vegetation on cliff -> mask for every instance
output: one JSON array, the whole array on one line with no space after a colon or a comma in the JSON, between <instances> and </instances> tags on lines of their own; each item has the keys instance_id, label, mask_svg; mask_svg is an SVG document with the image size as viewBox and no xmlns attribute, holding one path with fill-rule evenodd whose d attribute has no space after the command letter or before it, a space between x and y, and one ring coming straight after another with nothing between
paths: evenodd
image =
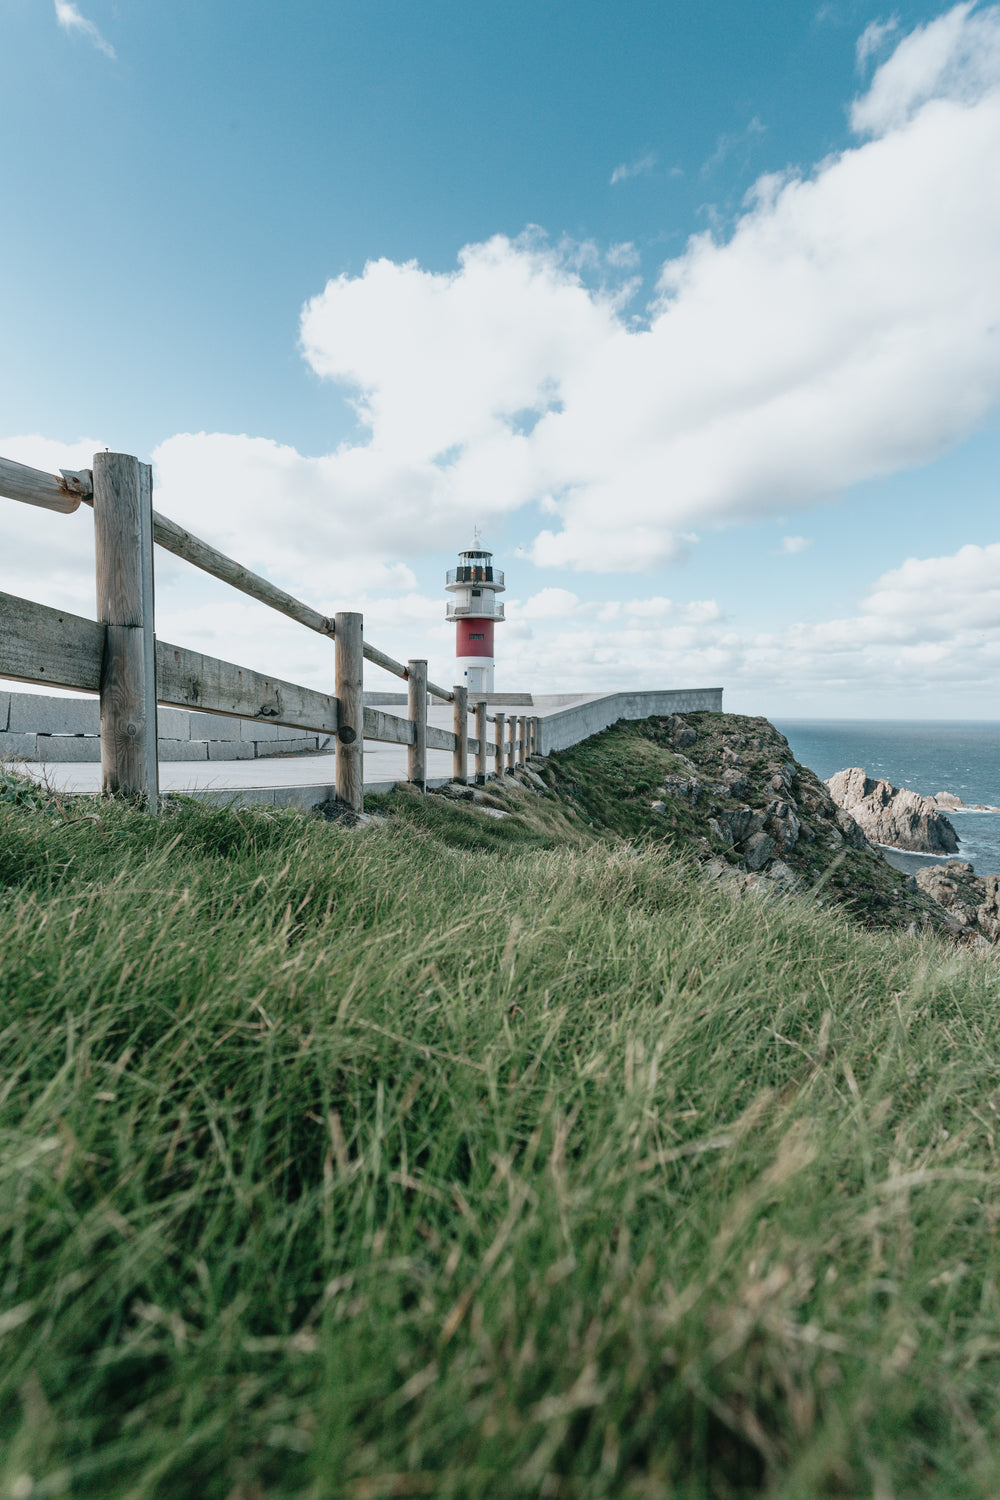
<instances>
[{"instance_id":1,"label":"vegetation on cliff","mask_svg":"<svg viewBox=\"0 0 1000 1500\"><path fill-rule=\"evenodd\" d=\"M1000 1490L997 1091L1000 1014L993 958L865 923L777 880L743 891L696 868L726 855L699 845L701 809L679 796L670 814L649 811L675 750L656 729L611 732L538 768L559 786L494 788L487 807L400 792L380 805L387 815L355 830L290 813L182 805L155 821L121 806L66 805L12 783L0 800L0 1497L92 1496L216 1500L430 1495L452 1497L993 1496ZM828 891L843 867L814 851Z\"/></svg>"}]
</instances>

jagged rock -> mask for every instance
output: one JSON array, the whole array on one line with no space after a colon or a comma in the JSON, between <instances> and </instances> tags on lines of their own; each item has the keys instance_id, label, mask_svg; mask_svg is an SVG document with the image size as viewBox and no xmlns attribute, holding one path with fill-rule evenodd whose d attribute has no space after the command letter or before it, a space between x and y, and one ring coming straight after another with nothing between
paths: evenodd
<instances>
[{"instance_id":1,"label":"jagged rock","mask_svg":"<svg viewBox=\"0 0 1000 1500\"><path fill-rule=\"evenodd\" d=\"M680 797L694 804L697 802L702 789L702 782L696 778L685 778L677 776L665 776L662 790L667 794Z\"/></svg>"},{"instance_id":2,"label":"jagged rock","mask_svg":"<svg viewBox=\"0 0 1000 1500\"><path fill-rule=\"evenodd\" d=\"M862 828L851 813L842 808L835 808L835 818L837 827L850 847L861 849L870 849L871 845Z\"/></svg>"},{"instance_id":3,"label":"jagged rock","mask_svg":"<svg viewBox=\"0 0 1000 1500\"><path fill-rule=\"evenodd\" d=\"M662 801L658 800L651 803L651 810L658 814L666 814L666 804Z\"/></svg>"},{"instance_id":4,"label":"jagged rock","mask_svg":"<svg viewBox=\"0 0 1000 1500\"><path fill-rule=\"evenodd\" d=\"M743 762L743 757L734 749L729 746L724 746L722 756L724 762L731 766L742 766Z\"/></svg>"},{"instance_id":5,"label":"jagged rock","mask_svg":"<svg viewBox=\"0 0 1000 1500\"><path fill-rule=\"evenodd\" d=\"M744 849L744 858L749 871L760 871L775 854L775 845L773 839L763 831L759 831L750 836L745 842Z\"/></svg>"},{"instance_id":6,"label":"jagged rock","mask_svg":"<svg viewBox=\"0 0 1000 1500\"><path fill-rule=\"evenodd\" d=\"M734 845L734 839L731 831L728 827L724 827L717 818L711 817L708 821L708 826L710 831L716 839L730 847Z\"/></svg>"},{"instance_id":7,"label":"jagged rock","mask_svg":"<svg viewBox=\"0 0 1000 1500\"><path fill-rule=\"evenodd\" d=\"M828 779L826 784L834 800L856 823L870 842L926 853L952 853L958 850L958 839L954 827L932 801L906 789L895 788L888 781L870 779L862 768L849 768ZM838 817L841 830L848 832Z\"/></svg>"},{"instance_id":8,"label":"jagged rock","mask_svg":"<svg viewBox=\"0 0 1000 1500\"><path fill-rule=\"evenodd\" d=\"M534 787L543 791L547 789L547 785L544 779L538 773L528 766L520 767L520 775L528 780Z\"/></svg>"},{"instance_id":9,"label":"jagged rock","mask_svg":"<svg viewBox=\"0 0 1000 1500\"><path fill-rule=\"evenodd\" d=\"M782 853L789 853L796 845L802 825L800 820L791 805L784 801L774 801L768 805L766 812L765 825L774 834Z\"/></svg>"},{"instance_id":10,"label":"jagged rock","mask_svg":"<svg viewBox=\"0 0 1000 1500\"><path fill-rule=\"evenodd\" d=\"M948 809L962 808L965 804L955 794L947 792L937 792L931 799L939 809Z\"/></svg>"},{"instance_id":11,"label":"jagged rock","mask_svg":"<svg viewBox=\"0 0 1000 1500\"><path fill-rule=\"evenodd\" d=\"M728 834L727 842L742 843L764 828L764 816L759 812L755 812L746 805L735 810L717 813L717 821Z\"/></svg>"},{"instance_id":12,"label":"jagged rock","mask_svg":"<svg viewBox=\"0 0 1000 1500\"><path fill-rule=\"evenodd\" d=\"M666 724L675 744L682 749L695 743L698 737L695 729L684 719L676 714L669 717Z\"/></svg>"},{"instance_id":13,"label":"jagged rock","mask_svg":"<svg viewBox=\"0 0 1000 1500\"><path fill-rule=\"evenodd\" d=\"M946 910L953 923L965 931L978 931L991 942L1000 941L1000 875L976 876L971 863L952 859L943 865L921 869L915 876L916 886Z\"/></svg>"},{"instance_id":14,"label":"jagged rock","mask_svg":"<svg viewBox=\"0 0 1000 1500\"><path fill-rule=\"evenodd\" d=\"M723 783L733 797L744 798L749 790L749 782L747 776L740 770L734 767L723 770L721 779Z\"/></svg>"},{"instance_id":15,"label":"jagged rock","mask_svg":"<svg viewBox=\"0 0 1000 1500\"><path fill-rule=\"evenodd\" d=\"M770 786L775 792L782 793L789 798L795 779L795 768L793 764L786 763L779 766L773 766L769 768L771 773Z\"/></svg>"}]
</instances>

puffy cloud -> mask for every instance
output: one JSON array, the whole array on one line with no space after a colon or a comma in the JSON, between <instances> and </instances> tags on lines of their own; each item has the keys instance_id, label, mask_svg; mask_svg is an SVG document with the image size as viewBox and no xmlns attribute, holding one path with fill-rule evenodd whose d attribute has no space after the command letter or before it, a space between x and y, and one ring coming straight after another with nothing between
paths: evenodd
<instances>
[{"instance_id":1,"label":"puffy cloud","mask_svg":"<svg viewBox=\"0 0 1000 1500\"><path fill-rule=\"evenodd\" d=\"M534 235L467 246L450 273L382 260L330 282L302 313L302 348L313 369L349 391L368 437L318 461L328 505L338 509L364 494L369 531L390 544L416 512L426 545L439 546L470 511L492 524L531 501L553 518L532 544L535 562L581 569L642 569L676 558L691 524L729 524L803 507L863 479L921 463L976 428L1000 396L1000 286L993 248L1000 238L1000 11L962 5L901 40L853 108L854 127L870 139L821 163L812 175L775 174L759 179L727 240L700 235L660 270L653 300L634 312L635 284L612 263L599 268Z\"/></svg>"},{"instance_id":2,"label":"puffy cloud","mask_svg":"<svg viewBox=\"0 0 1000 1500\"><path fill-rule=\"evenodd\" d=\"M550 245L537 231L466 246L449 273L382 259L332 281L302 309L301 350L315 372L339 385L357 412L361 433L328 455L308 456L263 437L178 433L154 454L162 507L254 563L278 569L289 584L332 599L343 587L408 589L408 560L447 548L478 518L496 538L514 513L530 505L543 515L527 553L538 565L583 570L644 570L670 562L690 548L693 527L732 525L804 508L854 483L926 461L982 423L1000 397L1000 285L993 248L1000 240L1000 10L962 5L900 39L852 110L861 143L820 163L812 175L772 174L758 180L727 239L700 234L658 271L654 294L638 307L633 246Z\"/></svg>"},{"instance_id":3,"label":"puffy cloud","mask_svg":"<svg viewBox=\"0 0 1000 1500\"><path fill-rule=\"evenodd\" d=\"M781 555L794 555L804 552L812 546L812 539L797 535L790 535L782 538Z\"/></svg>"},{"instance_id":4,"label":"puffy cloud","mask_svg":"<svg viewBox=\"0 0 1000 1500\"><path fill-rule=\"evenodd\" d=\"M878 71L867 94L852 105L851 122L858 133L877 135L905 126L927 102L938 99L973 107L995 92L1000 71L1000 11L995 5L977 12L974 0L965 0L942 16L906 35ZM874 23L867 28L858 44L859 63L879 47L896 22Z\"/></svg>"},{"instance_id":5,"label":"puffy cloud","mask_svg":"<svg viewBox=\"0 0 1000 1500\"><path fill-rule=\"evenodd\" d=\"M859 705L878 715L890 707L911 714L925 704L931 713L967 711L971 693L979 697L985 713L1000 691L1000 543L984 547L966 546L945 557L911 559L877 579L852 616L815 623L798 623L773 633L742 630L724 618L715 600L677 607L662 598L576 605L565 625L498 634L498 680L510 686L586 691L601 687L725 686L730 704L760 711L855 712ZM533 599L509 611L515 625L540 619Z\"/></svg>"},{"instance_id":6,"label":"puffy cloud","mask_svg":"<svg viewBox=\"0 0 1000 1500\"><path fill-rule=\"evenodd\" d=\"M115 49L105 39L94 22L83 16L73 0L54 0L56 18L60 27L69 32L74 32L86 36L97 49L113 61L116 57Z\"/></svg>"}]
</instances>

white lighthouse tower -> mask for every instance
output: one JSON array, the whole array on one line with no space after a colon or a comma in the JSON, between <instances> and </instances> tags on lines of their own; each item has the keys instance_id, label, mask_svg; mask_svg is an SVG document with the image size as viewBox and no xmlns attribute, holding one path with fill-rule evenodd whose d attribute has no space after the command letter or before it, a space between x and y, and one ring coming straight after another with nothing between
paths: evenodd
<instances>
[{"instance_id":1,"label":"white lighthouse tower","mask_svg":"<svg viewBox=\"0 0 1000 1500\"><path fill-rule=\"evenodd\" d=\"M494 692L494 624L504 620L504 605L495 598L504 588L504 574L492 567L492 553L482 548L480 531L476 527L472 548L459 552L457 568L447 571L445 588L454 596L447 606L447 618L457 625L456 650L458 681L464 683L471 698Z\"/></svg>"}]
</instances>

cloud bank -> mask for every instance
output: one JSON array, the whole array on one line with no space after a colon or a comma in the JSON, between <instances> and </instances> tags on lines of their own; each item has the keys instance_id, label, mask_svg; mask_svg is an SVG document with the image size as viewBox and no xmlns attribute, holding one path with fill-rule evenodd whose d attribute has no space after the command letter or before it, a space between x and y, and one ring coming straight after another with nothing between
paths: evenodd
<instances>
[{"instance_id":1,"label":"cloud bank","mask_svg":"<svg viewBox=\"0 0 1000 1500\"><path fill-rule=\"evenodd\" d=\"M344 390L361 423L362 437L322 459L289 459L335 534L386 559L450 544L472 514L491 527L530 503L552 518L534 536L530 555L539 564L598 571L651 568L677 557L691 528L747 522L804 508L862 480L923 463L976 429L1000 399L1000 286L994 250L1000 239L1000 10L963 4L899 40L851 111L858 144L820 163L811 174L772 174L757 181L727 239L701 234L658 270L655 286L640 304L632 272L529 235L467 245L450 273L382 259L333 280L302 310L301 348L312 369ZM244 441L246 467L262 460L259 441ZM206 449L242 440L202 437L184 440Z\"/></svg>"}]
</instances>

